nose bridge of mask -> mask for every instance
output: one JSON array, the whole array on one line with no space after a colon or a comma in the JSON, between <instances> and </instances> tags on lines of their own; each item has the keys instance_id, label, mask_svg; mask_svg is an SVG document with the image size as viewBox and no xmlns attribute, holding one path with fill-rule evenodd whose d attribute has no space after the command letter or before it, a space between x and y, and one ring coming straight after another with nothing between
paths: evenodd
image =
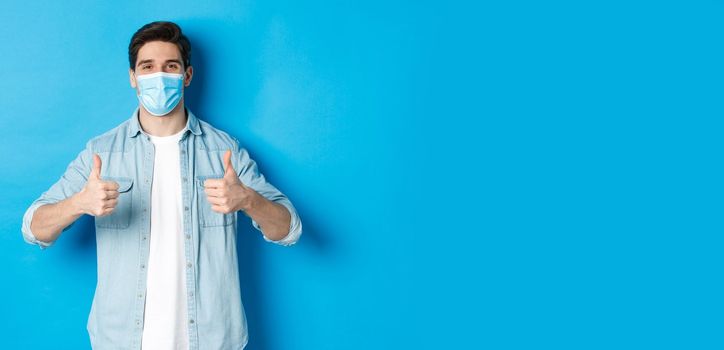
<instances>
[{"instance_id":1,"label":"nose bridge of mask","mask_svg":"<svg viewBox=\"0 0 724 350\"><path fill-rule=\"evenodd\" d=\"M177 73L155 72L157 73L152 73L139 75L134 73L136 75L136 79L137 83L142 81L145 82L153 80L159 80L163 81L172 80L177 80L175 79L183 80L184 76L185 75Z\"/></svg>"}]
</instances>

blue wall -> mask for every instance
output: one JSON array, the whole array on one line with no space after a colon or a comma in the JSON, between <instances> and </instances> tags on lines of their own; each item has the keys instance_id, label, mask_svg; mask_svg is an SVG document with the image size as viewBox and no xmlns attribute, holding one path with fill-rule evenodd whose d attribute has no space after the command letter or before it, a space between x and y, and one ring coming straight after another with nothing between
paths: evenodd
<instances>
[{"instance_id":1,"label":"blue wall","mask_svg":"<svg viewBox=\"0 0 724 350\"><path fill-rule=\"evenodd\" d=\"M23 243L20 230L22 213L33 200L56 180L88 139L126 120L137 103L127 78L127 44L134 30L148 22L161 19L177 21L193 42L195 75L186 103L199 116L240 139L268 178L290 197L298 208L306 230L297 246L286 248L265 243L243 215L238 233L242 288L251 334L249 350L295 349L722 348L722 211L722 150L724 74L722 3L711 1L500 2L274 1L179 1L145 2L26 1L0 4L0 161L2 165L0 213L0 262L4 268L0 348L75 349L90 348L85 327L96 281L95 246L91 220L86 216L47 251Z\"/></svg>"}]
</instances>

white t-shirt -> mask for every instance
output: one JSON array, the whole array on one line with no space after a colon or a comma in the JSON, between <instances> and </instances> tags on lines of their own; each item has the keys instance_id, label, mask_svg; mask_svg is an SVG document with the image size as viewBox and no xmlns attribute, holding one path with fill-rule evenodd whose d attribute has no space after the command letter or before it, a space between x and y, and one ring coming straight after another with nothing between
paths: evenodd
<instances>
[{"instance_id":1,"label":"white t-shirt","mask_svg":"<svg viewBox=\"0 0 724 350\"><path fill-rule=\"evenodd\" d=\"M177 134L163 137L148 135L155 146L155 153L153 179L151 193L151 211L150 250L148 262L147 284L142 341L142 349L151 350L187 350L189 345L187 314L187 299L185 269L185 255L184 251L182 197L180 175L179 141L185 129Z\"/></svg>"}]
</instances>

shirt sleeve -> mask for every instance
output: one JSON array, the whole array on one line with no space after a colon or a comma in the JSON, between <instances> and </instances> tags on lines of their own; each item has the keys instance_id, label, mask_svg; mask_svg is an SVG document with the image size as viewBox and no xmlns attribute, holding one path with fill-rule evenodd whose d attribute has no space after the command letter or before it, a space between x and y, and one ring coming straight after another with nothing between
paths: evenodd
<instances>
[{"instance_id":1,"label":"shirt sleeve","mask_svg":"<svg viewBox=\"0 0 724 350\"><path fill-rule=\"evenodd\" d=\"M41 249L45 249L55 242L47 242L36 239L30 228L33 216L38 208L43 205L56 203L67 198L81 190L86 182L91 169L92 158L89 143L68 166L63 175L53 185L31 204L24 214L21 228L24 241L30 244L38 245ZM73 222L62 230L63 233L72 227L74 223Z\"/></svg>"},{"instance_id":2,"label":"shirt sleeve","mask_svg":"<svg viewBox=\"0 0 724 350\"><path fill-rule=\"evenodd\" d=\"M238 148L238 142L237 140L236 164L232 164L237 171L239 177L243 184L253 189L267 199L274 202L282 205L289 211L291 218L289 232L284 238L276 241L266 237L257 222L252 219L252 224L258 231L262 232L262 236L266 241L286 246L292 245L297 242L302 232L302 223L295 208L289 199L280 191L266 180L263 174L259 173L255 160L251 159L246 149L242 148Z\"/></svg>"}]
</instances>

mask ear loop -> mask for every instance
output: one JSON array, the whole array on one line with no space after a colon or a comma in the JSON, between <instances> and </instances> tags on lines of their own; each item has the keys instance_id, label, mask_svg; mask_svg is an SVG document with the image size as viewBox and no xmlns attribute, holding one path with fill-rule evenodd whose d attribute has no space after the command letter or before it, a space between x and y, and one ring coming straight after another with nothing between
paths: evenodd
<instances>
[{"instance_id":1,"label":"mask ear loop","mask_svg":"<svg viewBox=\"0 0 724 350\"><path fill-rule=\"evenodd\" d=\"M140 96L141 94L141 88L139 84L138 75L136 71L134 69L134 77L136 84L136 88L137 96Z\"/></svg>"},{"instance_id":2,"label":"mask ear loop","mask_svg":"<svg viewBox=\"0 0 724 350\"><path fill-rule=\"evenodd\" d=\"M186 67L183 72L182 74L183 76L183 87L184 91L187 86L186 81L187 77L188 67Z\"/></svg>"},{"instance_id":3,"label":"mask ear loop","mask_svg":"<svg viewBox=\"0 0 724 350\"><path fill-rule=\"evenodd\" d=\"M137 95L137 97L140 96L140 88L138 82L138 76L136 71L134 68L133 72L134 80L136 86L135 88Z\"/></svg>"}]
</instances>

